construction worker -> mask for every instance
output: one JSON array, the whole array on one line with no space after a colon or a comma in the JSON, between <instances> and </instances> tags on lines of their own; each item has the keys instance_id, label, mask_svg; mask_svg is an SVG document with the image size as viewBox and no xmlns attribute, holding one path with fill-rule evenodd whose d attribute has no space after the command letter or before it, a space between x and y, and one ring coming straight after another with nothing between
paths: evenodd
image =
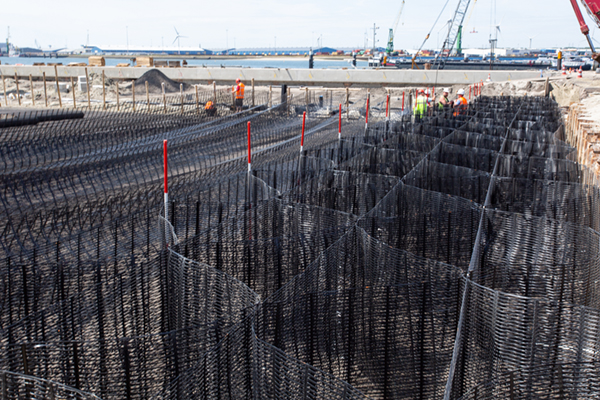
<instances>
[{"instance_id":1,"label":"construction worker","mask_svg":"<svg viewBox=\"0 0 600 400\"><path fill-rule=\"evenodd\" d=\"M453 115L455 116L465 114L466 112L468 102L464 96L465 92L464 89L459 89L457 93L458 97L457 98L454 102L454 107L455 111Z\"/></svg>"},{"instance_id":2,"label":"construction worker","mask_svg":"<svg viewBox=\"0 0 600 400\"><path fill-rule=\"evenodd\" d=\"M243 108L244 93L245 91L245 85L242 83L240 78L237 78L236 81L237 85L234 90L235 94L235 102L236 112L241 112Z\"/></svg>"},{"instance_id":3,"label":"construction worker","mask_svg":"<svg viewBox=\"0 0 600 400\"><path fill-rule=\"evenodd\" d=\"M448 97L449 95L449 89L444 87L443 92L443 93L439 100L438 104L438 108L441 112L442 111L451 107L452 105Z\"/></svg>"},{"instance_id":4,"label":"construction worker","mask_svg":"<svg viewBox=\"0 0 600 400\"><path fill-rule=\"evenodd\" d=\"M204 108L207 115L208 116L214 116L216 112L216 109L212 101L208 101L205 105L205 108Z\"/></svg>"},{"instance_id":5,"label":"construction worker","mask_svg":"<svg viewBox=\"0 0 600 400\"><path fill-rule=\"evenodd\" d=\"M433 106L431 97L431 93L430 89L425 89L425 95L427 103L427 111L428 111L427 115L430 115L433 109Z\"/></svg>"},{"instance_id":6,"label":"construction worker","mask_svg":"<svg viewBox=\"0 0 600 400\"><path fill-rule=\"evenodd\" d=\"M415 101L415 104L413 109L413 113L415 117L415 121L420 121L427 113L427 99L425 95L425 91L423 89L419 89L417 93L417 97Z\"/></svg>"}]
</instances>

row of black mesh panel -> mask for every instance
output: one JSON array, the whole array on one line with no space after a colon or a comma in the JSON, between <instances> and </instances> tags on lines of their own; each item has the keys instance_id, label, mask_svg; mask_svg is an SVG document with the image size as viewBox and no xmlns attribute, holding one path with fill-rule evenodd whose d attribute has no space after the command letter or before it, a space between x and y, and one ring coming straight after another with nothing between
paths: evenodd
<instances>
[{"instance_id":1,"label":"row of black mesh panel","mask_svg":"<svg viewBox=\"0 0 600 400\"><path fill-rule=\"evenodd\" d=\"M245 310L253 306L258 300L257 294L235 278L207 265L162 253L155 259L132 266L130 272L97 283L93 288L81 291L40 312L31 315L3 331L2 346L2 363L4 369L51 379L98 394L101 398L147 398L196 363L206 351L215 346L240 319Z\"/></svg>"},{"instance_id":2,"label":"row of black mesh panel","mask_svg":"<svg viewBox=\"0 0 600 400\"><path fill-rule=\"evenodd\" d=\"M146 381L154 376L151 371L145 372L149 364L145 362L137 369L132 365L138 357L149 362L165 372L163 379L157 379L158 385L162 384L178 374L179 368L185 369L190 366L181 359L181 364L178 368L165 367L165 363L161 363L161 357L169 359L161 353L159 357L152 348L159 347L167 347L166 343L160 346L161 341L157 339L136 339L135 336L141 334L152 335L153 331L166 332L170 330L165 327L166 323L174 324L178 322L163 316L160 320L162 324L160 329L149 329L140 321L148 321L147 317L139 319L138 310L145 308L144 301L148 304L155 304L157 299L150 296L150 290L144 290L143 278L131 281L132 277L125 273L118 276L119 282L118 289L112 290L121 296L120 302L116 300L108 301L117 305L113 308L98 304L98 309L88 307L82 310L88 302L94 304L94 300L74 299L77 293L91 295L106 292L97 288L95 291L84 286L93 286L93 279L87 278L86 272L73 274L68 271L64 271L60 265L54 264L53 267L60 271L57 277L58 285L58 290L46 286L47 293L59 292L61 300L61 309L46 309L38 313L31 313L31 307L26 305L24 313L33 316L23 319L20 323L12 324L8 330L8 337L28 337L35 342L30 333L38 332L38 344L27 345L17 343L8 345L8 354L6 358L11 364L10 368L17 370L22 367L23 372L33 373L50 377L54 371L54 377L78 387L85 387L89 389L99 388L103 396L117 397L124 392L129 396L145 398L153 390L153 386ZM116 343L124 345L107 346L111 351L105 351L104 345L109 336L104 331L110 327L102 323L102 316L96 327L88 326L83 344L80 341L78 333L83 329L79 324L89 325L89 319L81 322L80 314L100 317L105 312L108 316L115 315L114 337L131 337L125 341L121 339ZM114 269L116 273L123 264L127 265L128 261L118 260L125 251L119 249L120 244L131 245L131 249L137 249L140 244L135 243L134 237L138 228L131 227L131 241L122 239L127 237L128 231L124 234L113 228L115 232L114 247ZM179 351L190 356L196 353L189 343L200 342L209 347L211 342L195 334L192 340L186 342L185 338L177 339L177 335L173 335L171 347L181 346ZM112 263L103 263L99 260L90 270L96 270L96 278L98 283L111 282L111 279L103 276L106 271L112 270ZM70 256L83 254L84 258L95 258L79 247L70 251ZM43 271L35 271L40 273L40 279L30 276L25 270L22 276L24 280L42 282ZM97 245L98 252L105 247L99 231L96 243L91 242L94 251ZM62 261L61 250L65 248L64 243L57 243L56 250L57 263ZM60 331L65 335L71 333L71 337L55 337L54 344L50 343L52 334ZM100 372L97 378L93 379L85 375L84 371L91 371ZM141 303L133 301L130 297L132 292L136 293L142 298ZM125 356L124 362L118 365L108 360ZM95 333L99 336L100 345L94 344L87 346L90 342L94 342L93 337ZM171 209L171 216L174 220L179 210L174 205ZM155 310L147 309L150 315L164 315L165 311L159 312ZM131 386L144 388L142 392L133 393ZM186 326L195 324L185 320L179 324ZM131 264L127 266L133 270L138 270L137 264ZM258 187L264 186L264 184L252 184L255 193ZM179 365L178 356L174 356L173 365ZM237 210L239 200L232 202L233 208ZM194 309L191 313L200 315L205 314ZM222 326L226 326L221 322L218 326L221 332L225 330ZM267 193L258 197L270 197L273 193ZM300 246L303 253L310 247ZM43 251L44 256L51 256L49 251ZM39 365L44 365L46 369L40 372ZM114 385L107 384L107 382L120 382L120 384ZM172 300L166 304L170 307L176 301ZM211 334L218 342L219 334ZM161 293L172 293L162 288ZM57 300L50 299L47 303L55 303ZM84 238L83 242L87 245L89 238ZM66 365L66 369L58 367L55 365ZM158 318L153 318L151 322L159 322ZM26 288L30 287L31 283L24 283ZM237 290L231 289L224 292L236 292ZM255 226L258 226L259 220L255 219ZM78 240L78 246L82 241L79 235ZM159 338L165 337L170 335L161 334ZM152 231L147 225L145 231ZM81 263L77 262L76 266L81 268ZM169 281L175 279L169 274ZM94 358L99 352L100 358ZM88 285L88 281L92 281L92 285ZM39 288L31 292L39 292ZM24 290L24 298L28 291ZM68 260L63 263L68 266ZM181 284L173 287L180 288ZM70 343L64 344L65 339ZM257 200L254 196L250 200ZM16 300L13 304L20 304ZM119 324L119 310L121 320ZM54 317L57 322L52 323ZM54 360L54 364L47 359ZM20 287L17 282L14 286ZM74 282L75 275L78 280ZM9 271L11 266L8 261ZM45 299L40 299L43 304ZM206 334L201 331L201 336ZM349 218L346 214L343 218ZM37 268L36 262L33 268ZM45 344L39 345L39 341ZM139 345L141 341L145 345ZM167 310L173 311L172 307ZM218 321L212 323L217 325ZM70 220L67 216L66 221ZM146 271L142 268L142 272Z\"/></svg>"},{"instance_id":3,"label":"row of black mesh panel","mask_svg":"<svg viewBox=\"0 0 600 400\"><path fill-rule=\"evenodd\" d=\"M141 211L153 206L147 202L155 202L158 186L162 184L161 143L156 143L151 151L133 149L135 153L127 157L87 163L80 169L76 166L37 173L34 180L31 173L26 174L6 176L4 183L5 194L3 198L6 216L4 229L14 232L15 237L20 234L19 229L24 223L28 226L43 224L39 219L31 216L32 212L47 208L51 212L78 221L77 210L89 209L93 212L96 208L126 208L124 216L135 212L136 207ZM171 185L177 194L192 187L189 182L201 181L205 186L211 181L221 180L223 175L244 171L245 155L238 151L237 157L219 158L218 153L210 155L210 150L201 141L191 146L187 143L170 146L170 157ZM233 148L232 143L227 143L227 137L220 132L214 132L205 137L206 141L215 140L226 141L216 148L224 155L228 148ZM242 126L237 133L239 145L246 140L246 127ZM289 134L297 134L292 128L283 130ZM124 202L118 202L123 197L129 197L134 199ZM107 198L115 200L109 204L102 205ZM261 134L254 140L261 144ZM283 135L280 140L288 140ZM32 229L25 231L29 235Z\"/></svg>"},{"instance_id":4,"label":"row of black mesh panel","mask_svg":"<svg viewBox=\"0 0 600 400\"><path fill-rule=\"evenodd\" d=\"M598 233L584 226L543 218L508 212L490 210L485 212L482 227L482 240L472 274L473 281L490 288L521 296L553 300L599 308L598 289L598 277L600 258Z\"/></svg>"},{"instance_id":5,"label":"row of black mesh panel","mask_svg":"<svg viewBox=\"0 0 600 400\"><path fill-rule=\"evenodd\" d=\"M5 274L4 279L5 305L18 308L14 314L8 312L4 314L10 321L19 320L30 311L39 309L32 306L44 297L54 293L57 279L42 279L59 263L70 269L65 273L69 281L87 282L88 271L83 260L91 259L96 263L116 266L101 269L108 272L119 271L121 263L128 264L130 255L146 254L155 241L150 239L155 229L154 217L159 211L162 197L160 183L150 187L149 197L139 190L121 198L110 198L107 203L79 202L68 208L43 210L32 215L28 214L19 223L8 227L3 242L6 255L1 265L8 270L18 270L18 275ZM230 164L229 170L209 170L215 177L202 179L203 185L198 185L198 177L186 175L171 180L171 191L181 198L192 196L202 211L191 222L187 219L184 232L203 230L225 219L232 218L244 211L248 200L246 190L248 185L246 173L231 175L228 179L219 178L219 173L243 170L247 165L243 162ZM269 185L258 178L253 178L257 183L253 185L252 201L276 196L276 182L269 181ZM321 159L315 159L315 165L307 161L304 172L305 180L312 174L308 171L330 168L331 163ZM173 220L180 213L176 202L170 208L170 215ZM286 163L298 163L298 150L294 150L292 158ZM124 262L118 259L121 254L128 254ZM33 296L29 303L23 296ZM266 176L271 172L267 164ZM291 167L292 174L298 168ZM115 221L107 224L106 219ZM287 179L289 175L279 174ZM277 172L274 165L273 176Z\"/></svg>"},{"instance_id":6,"label":"row of black mesh panel","mask_svg":"<svg viewBox=\"0 0 600 400\"><path fill-rule=\"evenodd\" d=\"M109 221L114 211L124 222L107 226L98 240L83 244L84 253L72 245L63 260L73 272L89 261L89 272L76 279L50 266L36 278L57 283L38 286L50 291L68 287L68 297L51 297L55 305L13 322L5 337L8 368L67 383L109 398L354 398L441 398L451 373L451 397L456 398L484 383L497 382L517 370L533 383L549 360L556 365L595 358L597 244L594 179L588 171L564 160L572 152L562 143L534 139L551 135L549 128L558 125L556 112L541 112L552 105L541 99L484 98L471 106L468 115L455 118L436 114L415 125L407 120L377 124L364 133L364 123L345 124L342 143L337 141L337 130L323 125L305 144L306 156L299 156L298 143L288 141L284 122L279 146L267 140L253 165L254 175L244 173L244 160L216 165L201 172L181 170L168 214L180 241L167 253L156 248L158 223L128 224L126 208L115 202L87 204L109 204L103 211ZM508 144L468 130L465 120L509 133L511 121L520 143ZM15 260L28 252L11 257L10 278L23 269ZM99 333L98 315L102 315L113 336ZM63 212L53 231L77 217ZM91 253L96 246L105 259L94 266ZM15 283L21 302L31 294ZM535 156L524 165L516 151ZM77 244L75 230L66 229L72 242ZM513 185L512 193L500 185ZM160 210L160 200L150 210ZM512 171L508 178L498 171Z\"/></svg>"},{"instance_id":7,"label":"row of black mesh panel","mask_svg":"<svg viewBox=\"0 0 600 400\"><path fill-rule=\"evenodd\" d=\"M3 148L3 169L7 171L18 168L38 168L44 164L82 157L91 157L99 148L105 152L115 147L126 150L131 141L147 142L153 139L153 132L161 140L165 138L165 132L177 132L193 126L195 130L206 129L229 120L233 123L240 118L234 115L227 109L223 108L224 112L211 116L193 111L178 115L165 115L161 112L149 114L141 112L108 112L111 116L107 118L107 112L96 111L86 112L84 119L70 119L48 124L3 129L1 137L9 144ZM22 118L27 118L33 113L23 113ZM57 136L55 131L61 131L61 135ZM13 118L20 118L19 114Z\"/></svg>"},{"instance_id":8,"label":"row of black mesh panel","mask_svg":"<svg viewBox=\"0 0 600 400\"><path fill-rule=\"evenodd\" d=\"M600 193L597 186L578 183L559 181L550 181L535 179L498 177L494 179L494 190L491 197L491 205L496 209L533 216L544 217L555 220L569 222L588 227L596 231L600 231L599 211ZM585 171L586 176L589 171Z\"/></svg>"},{"instance_id":9,"label":"row of black mesh panel","mask_svg":"<svg viewBox=\"0 0 600 400\"><path fill-rule=\"evenodd\" d=\"M120 181L134 182L139 185L159 178L160 167L156 162L162 152L162 138L153 135L153 140L143 139L136 141L128 141L103 151L86 152L84 156L71 160L62 160L44 167L26 171L14 170L7 174L2 186L5 193L16 191L15 196L24 198L35 196L48 197L48 192L36 193L26 192L27 186L39 187L42 181L55 186L66 186L69 192L93 192L101 185L120 185ZM169 139L170 171L173 175L210 167L245 155L247 131L247 125L243 122L205 129L187 129L180 133L165 135ZM297 119L293 120L268 112L258 115L254 121L257 132L253 137L254 147L257 149L297 136L301 121ZM84 177L86 182L78 184L71 182ZM309 121L309 129L317 121ZM139 170L139 176L134 175Z\"/></svg>"}]
</instances>

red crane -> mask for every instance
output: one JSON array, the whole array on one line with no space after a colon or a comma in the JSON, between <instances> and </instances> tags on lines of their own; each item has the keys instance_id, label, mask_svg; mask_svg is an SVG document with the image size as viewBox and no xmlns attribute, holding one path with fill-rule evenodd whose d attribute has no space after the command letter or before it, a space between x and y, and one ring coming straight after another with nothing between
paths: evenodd
<instances>
[{"instance_id":1,"label":"red crane","mask_svg":"<svg viewBox=\"0 0 600 400\"><path fill-rule=\"evenodd\" d=\"M581 32L585 35L588 42L593 53L596 53L596 51L590 36L589 35L589 29L583 17L579 7L576 0L570 0L580 25ZM600 0L581 0L585 7L588 13L600 28ZM594 54L596 60L596 57L600 58L600 55Z\"/></svg>"}]
</instances>

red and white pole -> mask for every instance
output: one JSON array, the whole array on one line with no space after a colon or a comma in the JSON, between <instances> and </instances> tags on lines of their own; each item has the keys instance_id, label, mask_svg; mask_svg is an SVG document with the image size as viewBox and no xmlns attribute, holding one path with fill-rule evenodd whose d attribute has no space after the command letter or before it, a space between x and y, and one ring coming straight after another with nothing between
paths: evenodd
<instances>
[{"instance_id":1,"label":"red and white pole","mask_svg":"<svg viewBox=\"0 0 600 400\"><path fill-rule=\"evenodd\" d=\"M365 130L369 129L368 128L369 110L369 105L370 97L371 96L367 95L366 108L366 117Z\"/></svg>"},{"instance_id":2,"label":"red and white pole","mask_svg":"<svg viewBox=\"0 0 600 400\"><path fill-rule=\"evenodd\" d=\"M303 150L304 138L305 130L306 112L303 112L302 132L301 137L301 145L300 152L302 155Z\"/></svg>"},{"instance_id":3,"label":"red and white pole","mask_svg":"<svg viewBox=\"0 0 600 400\"><path fill-rule=\"evenodd\" d=\"M341 140L341 134L342 116L342 106L343 105L339 104L339 113L338 130L338 139Z\"/></svg>"},{"instance_id":4,"label":"red and white pole","mask_svg":"<svg viewBox=\"0 0 600 400\"><path fill-rule=\"evenodd\" d=\"M168 157L167 144L167 140L163 140L163 153L164 175L164 217L167 222L169 221L168 214ZM168 246L168 229L166 224L165 227L165 234L166 234L165 238Z\"/></svg>"},{"instance_id":5,"label":"red and white pole","mask_svg":"<svg viewBox=\"0 0 600 400\"><path fill-rule=\"evenodd\" d=\"M251 170L251 123L249 120L247 125L248 145L248 171L250 174Z\"/></svg>"},{"instance_id":6,"label":"red and white pole","mask_svg":"<svg viewBox=\"0 0 600 400\"><path fill-rule=\"evenodd\" d=\"M404 111L405 96L405 92L403 90L402 97L402 111Z\"/></svg>"},{"instance_id":7,"label":"red and white pole","mask_svg":"<svg viewBox=\"0 0 600 400\"><path fill-rule=\"evenodd\" d=\"M389 108L390 100L390 96L388 93L386 100L386 118L389 122Z\"/></svg>"},{"instance_id":8,"label":"red and white pole","mask_svg":"<svg viewBox=\"0 0 600 400\"><path fill-rule=\"evenodd\" d=\"M471 99L472 86L469 86L469 102Z\"/></svg>"}]
</instances>

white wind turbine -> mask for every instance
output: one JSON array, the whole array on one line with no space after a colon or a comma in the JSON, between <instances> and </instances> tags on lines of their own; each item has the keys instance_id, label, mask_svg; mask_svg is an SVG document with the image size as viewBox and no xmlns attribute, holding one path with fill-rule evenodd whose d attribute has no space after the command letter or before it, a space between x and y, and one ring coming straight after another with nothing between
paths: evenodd
<instances>
[{"instance_id":1,"label":"white wind turbine","mask_svg":"<svg viewBox=\"0 0 600 400\"><path fill-rule=\"evenodd\" d=\"M180 35L176 28L174 26L174 29L176 33L176 37L174 41L173 42L174 45L176 41L178 44L178 54L180 54L180 38L185 38L188 36L184 36Z\"/></svg>"}]
</instances>

